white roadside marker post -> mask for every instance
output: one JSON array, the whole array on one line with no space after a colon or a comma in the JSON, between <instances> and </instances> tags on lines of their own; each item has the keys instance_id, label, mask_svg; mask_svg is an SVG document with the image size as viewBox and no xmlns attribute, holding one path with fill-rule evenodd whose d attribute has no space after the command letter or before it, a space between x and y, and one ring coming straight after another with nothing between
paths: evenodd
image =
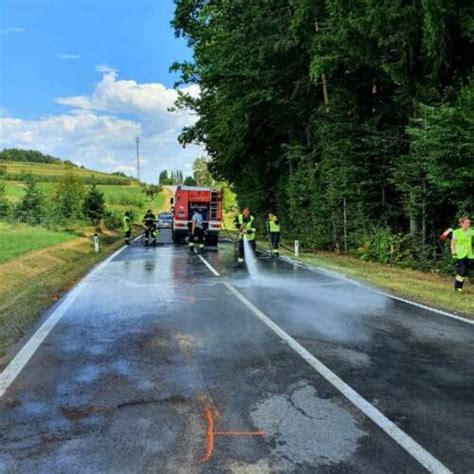
<instances>
[{"instance_id":1,"label":"white roadside marker post","mask_svg":"<svg viewBox=\"0 0 474 474\"><path fill-rule=\"evenodd\" d=\"M295 240L294 243L294 253L295 257L298 257L299 255L299 240Z\"/></svg>"},{"instance_id":2,"label":"white roadside marker post","mask_svg":"<svg viewBox=\"0 0 474 474\"><path fill-rule=\"evenodd\" d=\"M94 248L94 252L97 253L99 253L100 249L99 237L97 233L95 233L93 237Z\"/></svg>"}]
</instances>

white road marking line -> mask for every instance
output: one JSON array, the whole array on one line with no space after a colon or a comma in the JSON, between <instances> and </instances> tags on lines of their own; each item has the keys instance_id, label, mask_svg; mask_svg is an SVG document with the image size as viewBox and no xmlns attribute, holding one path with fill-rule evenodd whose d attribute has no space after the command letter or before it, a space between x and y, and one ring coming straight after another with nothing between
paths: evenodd
<instances>
[{"instance_id":1,"label":"white road marking line","mask_svg":"<svg viewBox=\"0 0 474 474\"><path fill-rule=\"evenodd\" d=\"M126 245L119 249L103 261L90 272L68 293L66 297L37 330L10 362L4 370L0 374L0 398L2 398L6 391L15 380L38 349L59 321L69 309L86 286L91 277L99 272L112 260L128 246Z\"/></svg>"},{"instance_id":2,"label":"white road marking line","mask_svg":"<svg viewBox=\"0 0 474 474\"><path fill-rule=\"evenodd\" d=\"M214 276L220 276L219 272L212 267L209 263L202 255L198 255L198 256L200 259L209 270L210 272L214 274Z\"/></svg>"},{"instance_id":3,"label":"white road marking line","mask_svg":"<svg viewBox=\"0 0 474 474\"><path fill-rule=\"evenodd\" d=\"M245 306L280 338L309 364L318 373L364 414L386 433L399 445L431 473L442 474L448 474L452 472L436 458L407 434L391 421L375 407L348 385L318 359L307 350L263 313L230 283L224 282L224 286ZM201 259L206 266L214 275L219 276L218 272L205 259L201 257Z\"/></svg>"},{"instance_id":4,"label":"white road marking line","mask_svg":"<svg viewBox=\"0 0 474 474\"><path fill-rule=\"evenodd\" d=\"M366 285L364 285L357 281L342 275L334 271L327 271L327 270L296 261L289 257L283 256L280 260L315 273L328 275L333 277L353 284L372 292L413 306L451 318L465 323L474 325L474 320L463 317L435 308L400 297L394 295L371 287Z\"/></svg>"},{"instance_id":5,"label":"white road marking line","mask_svg":"<svg viewBox=\"0 0 474 474\"><path fill-rule=\"evenodd\" d=\"M378 290L372 289L370 290L374 292L383 296L409 304L413 306L439 314L468 324L474 325L474 320L466 318L428 306L409 300L387 293Z\"/></svg>"}]
</instances>

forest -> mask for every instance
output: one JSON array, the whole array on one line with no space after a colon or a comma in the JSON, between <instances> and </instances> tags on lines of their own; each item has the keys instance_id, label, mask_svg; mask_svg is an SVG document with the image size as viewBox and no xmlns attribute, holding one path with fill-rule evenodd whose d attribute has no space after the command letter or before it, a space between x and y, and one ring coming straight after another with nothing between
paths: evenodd
<instances>
[{"instance_id":1,"label":"forest","mask_svg":"<svg viewBox=\"0 0 474 474\"><path fill-rule=\"evenodd\" d=\"M177 36L185 38L193 51L193 60L171 66L181 76L176 86L199 84L201 94L194 98L181 92L176 106L193 110L198 118L195 124L182 130L181 144L199 143L205 146L214 178L231 183L242 206L249 206L260 218L271 208L279 212L286 238L299 239L307 248L326 249L355 254L364 259L408 265L417 268L442 268L449 259L449 250L437 240L444 228L456 226L458 216L474 212L474 97L473 69L474 3L470 0L275 0L177 0L173 24Z\"/></svg>"},{"instance_id":2,"label":"forest","mask_svg":"<svg viewBox=\"0 0 474 474\"><path fill-rule=\"evenodd\" d=\"M62 161L62 160L40 152L36 150L29 150L14 148L8 148L0 151L0 162L5 161L25 162L34 163L65 163L72 167L77 166L70 161Z\"/></svg>"}]
</instances>

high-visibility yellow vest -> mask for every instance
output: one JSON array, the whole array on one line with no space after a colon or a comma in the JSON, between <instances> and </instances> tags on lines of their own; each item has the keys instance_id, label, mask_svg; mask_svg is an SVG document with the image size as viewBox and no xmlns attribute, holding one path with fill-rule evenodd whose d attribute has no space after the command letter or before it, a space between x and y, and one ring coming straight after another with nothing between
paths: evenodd
<instances>
[{"instance_id":1,"label":"high-visibility yellow vest","mask_svg":"<svg viewBox=\"0 0 474 474\"><path fill-rule=\"evenodd\" d=\"M459 259L465 258L474 259L473 243L474 231L473 229L469 229L465 232L460 228L453 231L453 237L455 240L455 256Z\"/></svg>"},{"instance_id":2,"label":"high-visibility yellow vest","mask_svg":"<svg viewBox=\"0 0 474 474\"><path fill-rule=\"evenodd\" d=\"M279 221L277 216L274 216L272 219L268 219L268 221L269 231L272 233L279 233L280 231L280 226Z\"/></svg>"},{"instance_id":3,"label":"high-visibility yellow vest","mask_svg":"<svg viewBox=\"0 0 474 474\"><path fill-rule=\"evenodd\" d=\"M130 217L126 216L123 219L123 228L124 232L127 232L131 230L132 229Z\"/></svg>"},{"instance_id":4,"label":"high-visibility yellow vest","mask_svg":"<svg viewBox=\"0 0 474 474\"><path fill-rule=\"evenodd\" d=\"M256 229L254 226L254 218L251 214L247 222L244 221L244 217L242 213L238 217L237 221L241 229L242 225L247 231L247 235L246 233L243 237L248 241L255 240L256 236L255 235Z\"/></svg>"}]
</instances>

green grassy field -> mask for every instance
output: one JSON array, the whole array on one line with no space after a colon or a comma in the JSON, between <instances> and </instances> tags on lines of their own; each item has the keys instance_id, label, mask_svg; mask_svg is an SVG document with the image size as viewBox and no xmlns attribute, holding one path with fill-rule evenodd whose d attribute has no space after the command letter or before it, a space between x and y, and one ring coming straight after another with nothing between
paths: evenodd
<instances>
[{"instance_id":1,"label":"green grassy field","mask_svg":"<svg viewBox=\"0 0 474 474\"><path fill-rule=\"evenodd\" d=\"M22 337L29 326L33 324L42 313L46 309L86 273L88 269L122 245L122 236L120 232L104 234L101 239L102 243L101 252L97 254L93 252L90 235L81 237L76 236L61 243L43 248L27 252L8 261L0 264L0 274L9 276L7 278L0 278L0 371L8 361L7 352L8 348Z\"/></svg>"},{"instance_id":2,"label":"green grassy field","mask_svg":"<svg viewBox=\"0 0 474 474\"><path fill-rule=\"evenodd\" d=\"M133 209L137 211L144 211L150 207L156 211L161 209L165 198L165 194L160 194L152 201L145 196L141 187L135 184L129 185L100 185L96 186L104 193L107 207L122 211ZM24 193L24 184L20 182L10 181L5 183L6 193L6 197L13 202L18 202L22 197ZM57 185L56 183L46 182L38 182L38 188L46 194L52 193Z\"/></svg>"},{"instance_id":3,"label":"green grassy field","mask_svg":"<svg viewBox=\"0 0 474 474\"><path fill-rule=\"evenodd\" d=\"M10 200L14 202L16 202L21 199L24 193L24 186L22 183L14 182L5 182L5 189L6 197Z\"/></svg>"},{"instance_id":4,"label":"green grassy field","mask_svg":"<svg viewBox=\"0 0 474 474\"><path fill-rule=\"evenodd\" d=\"M60 176L68 172L71 172L80 177L89 177L93 176L99 178L116 178L120 179L120 177L84 168L75 167L62 163L40 163L26 162L2 161L0 163L5 169L8 174L13 174L30 173L37 176Z\"/></svg>"},{"instance_id":5,"label":"green grassy field","mask_svg":"<svg viewBox=\"0 0 474 474\"><path fill-rule=\"evenodd\" d=\"M43 248L52 246L78 237L73 233L51 231L38 226L34 227L22 224L14 224L0 223L0 264L16 258L26 253Z\"/></svg>"}]
</instances>

